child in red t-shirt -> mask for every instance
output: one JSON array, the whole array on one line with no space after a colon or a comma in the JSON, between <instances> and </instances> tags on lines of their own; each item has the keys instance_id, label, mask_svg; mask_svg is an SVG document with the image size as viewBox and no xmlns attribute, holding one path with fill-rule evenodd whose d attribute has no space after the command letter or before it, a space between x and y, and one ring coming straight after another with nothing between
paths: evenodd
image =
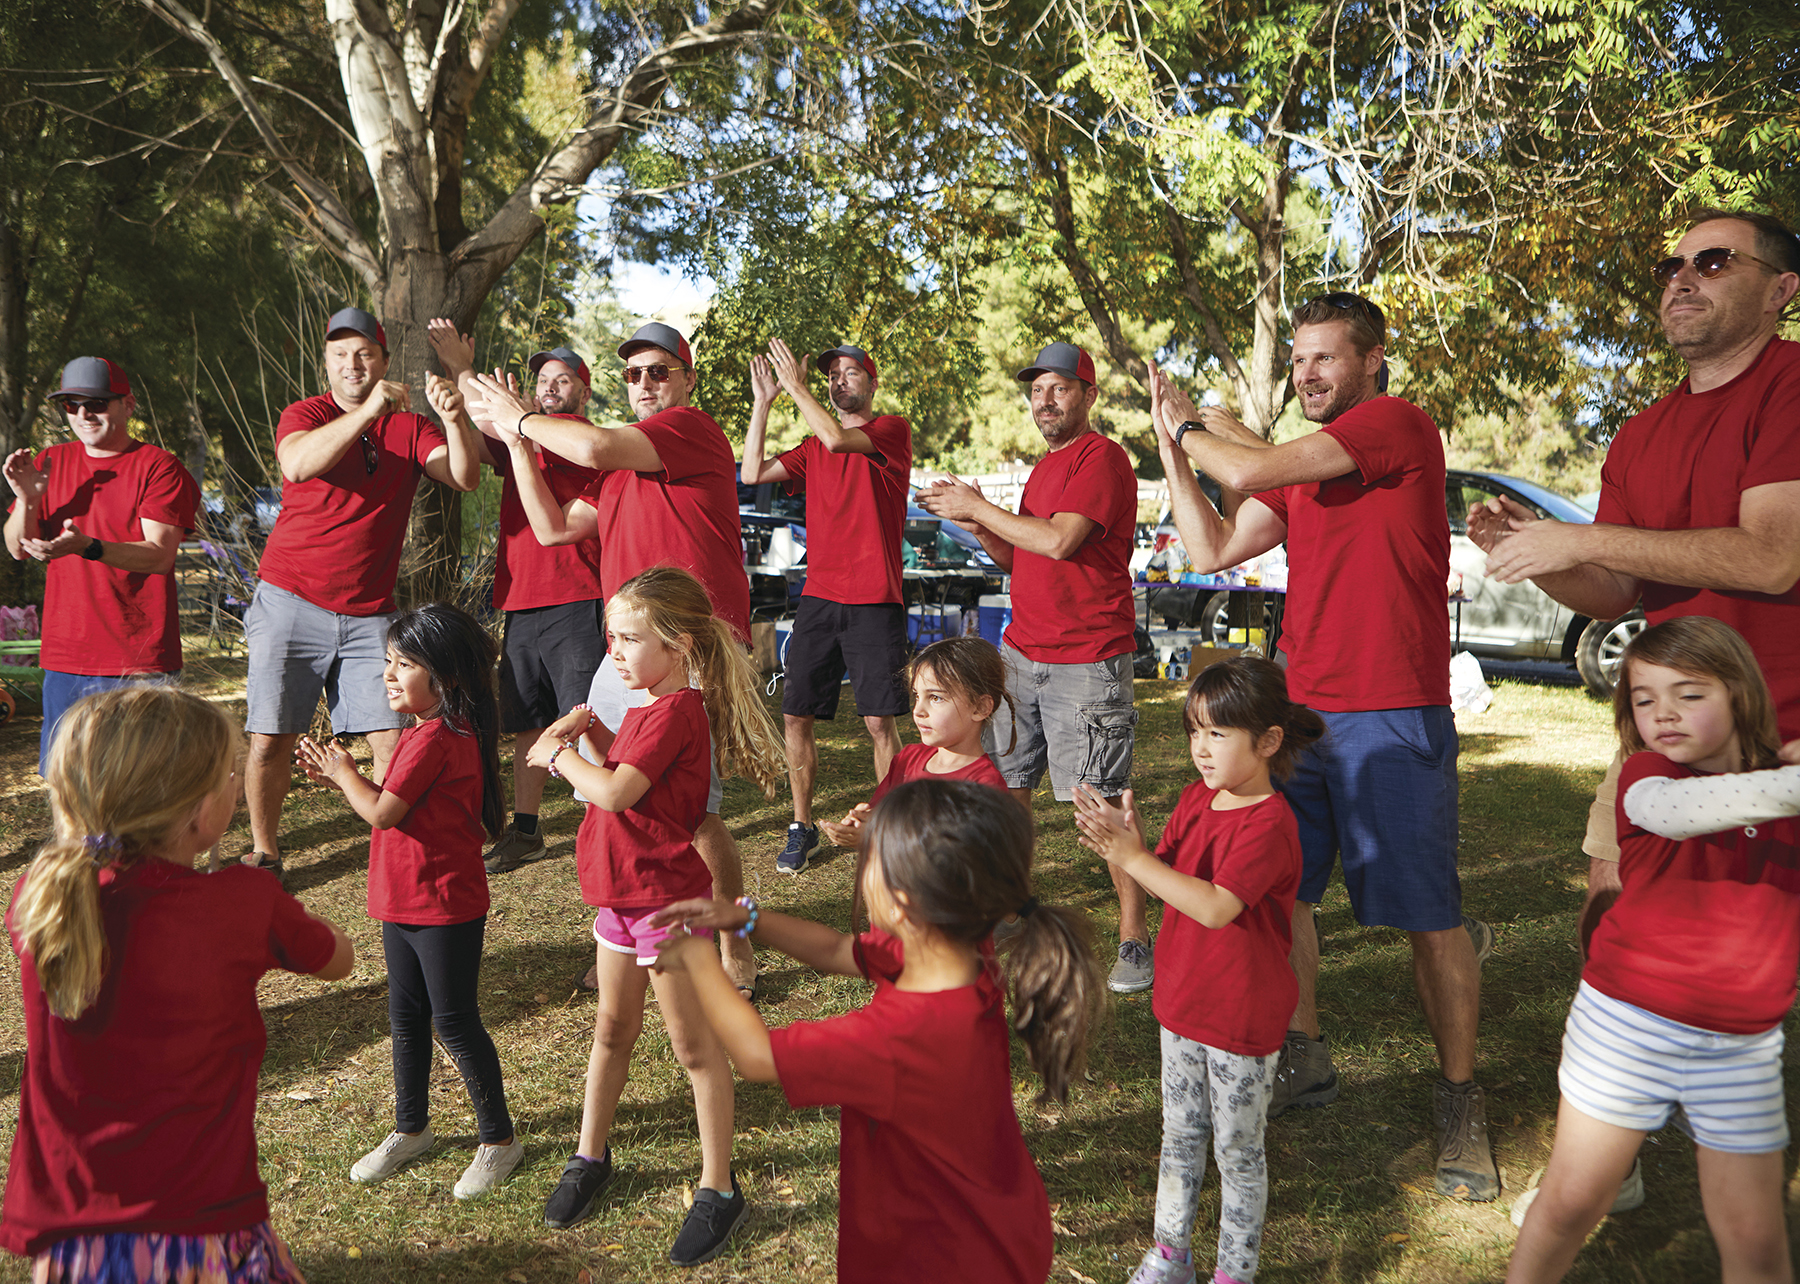
<instances>
[{"instance_id":1,"label":"child in red t-shirt","mask_svg":"<svg viewBox=\"0 0 1800 1284\"><path fill-rule=\"evenodd\" d=\"M1006 687L1006 666L997 649L982 637L960 636L934 642L917 655L907 669L913 700L913 718L922 743L903 747L868 802L855 806L840 823L820 822L836 847L855 849L860 828L873 806L897 785L916 778L967 779L1006 791L1004 779L983 746L982 731L1002 701L1013 705Z\"/></svg>"},{"instance_id":2,"label":"child in red t-shirt","mask_svg":"<svg viewBox=\"0 0 1800 1284\"><path fill-rule=\"evenodd\" d=\"M1325 731L1317 714L1289 700L1282 669L1262 657L1243 655L1208 667L1193 678L1182 719L1201 780L1185 789L1153 855L1146 848L1130 790L1117 808L1084 787L1076 787L1076 818L1082 843L1164 901L1166 909L1157 943L1155 1011L1162 1032L1163 1134L1154 1225L1156 1241L1132 1277L1132 1284L1189 1284L1196 1279L1190 1240L1211 1139L1220 1171L1221 1209L1214 1284L1250 1284L1257 1268L1268 1189L1263 1135L1278 1056L1299 991L1289 960L1292 914L1302 866L1297 823L1271 777L1286 775L1299 752Z\"/></svg>"},{"instance_id":3,"label":"child in red t-shirt","mask_svg":"<svg viewBox=\"0 0 1800 1284\"><path fill-rule=\"evenodd\" d=\"M640 572L612 595L606 614L610 660L627 688L646 692L647 703L627 710L615 735L584 704L551 726L529 752L529 762L569 781L590 803L576 841L582 898L596 909L598 1007L577 1148L545 1206L546 1224L564 1229L586 1218L613 1172L608 1137L642 1020L647 986L653 985L674 1051L693 1082L703 1167L694 1200L669 1256L678 1265L695 1265L721 1253L748 1209L731 1168L735 1085L723 1049L699 1014L687 978L649 971L665 929L652 925L651 914L676 901L707 893L713 880L692 840L706 814L715 751L721 772L752 776L770 798L785 775L785 754L777 731L761 701L756 673L730 626L715 615L705 587L686 571L665 564ZM578 737L586 741L595 762L573 751Z\"/></svg>"},{"instance_id":4,"label":"child in red t-shirt","mask_svg":"<svg viewBox=\"0 0 1800 1284\"><path fill-rule=\"evenodd\" d=\"M380 921L388 980L396 1102L396 1127L382 1143L351 1166L353 1182L379 1182L428 1151L436 1140L429 1123L433 1025L465 1080L477 1118L480 1145L452 1191L457 1200L484 1196L515 1169L525 1153L510 1120L497 1052L479 1013L478 982L489 896L482 854L484 839L501 833L495 643L475 619L455 607L440 601L400 615L389 629L384 679L389 707L414 719L401 735L381 786L366 780L341 745L301 738L295 756L311 778L337 788L372 829L367 895L369 916Z\"/></svg>"},{"instance_id":5,"label":"child in red t-shirt","mask_svg":"<svg viewBox=\"0 0 1800 1284\"><path fill-rule=\"evenodd\" d=\"M1734 629L1710 617L1688 615L1646 629L1626 649L1614 698L1615 719L1627 757L1618 786L1621 893L1594 930L1583 976L1565 1028L1555 1141L1541 1185L1530 1197L1506 1278L1511 1282L1560 1280L1631 1172L1644 1137L1674 1117L1695 1143L1702 1201L1727 1281L1792 1280L1783 1198L1785 1149L1789 1138L1783 1084L1783 1021L1794 1003L1800 942L1800 766L1776 766L1800 756L1800 740L1779 748L1773 702L1755 657Z\"/></svg>"},{"instance_id":6,"label":"child in red t-shirt","mask_svg":"<svg viewBox=\"0 0 1800 1284\"><path fill-rule=\"evenodd\" d=\"M275 967L334 981L350 974L354 950L341 929L309 913L267 872L237 865L206 876L192 866L228 829L236 809L239 733L219 707L171 687L146 685L116 689L75 702L60 725L46 767L55 829L15 888L6 922L20 962L27 1047L0 1230L0 1247L34 1256L33 1279L60 1283L103 1278L123 1284L200 1277L228 1282L303 1280L271 1226L254 1133L257 1081L267 1040L255 990L262 975Z\"/></svg>"},{"instance_id":7,"label":"child in red t-shirt","mask_svg":"<svg viewBox=\"0 0 1800 1284\"><path fill-rule=\"evenodd\" d=\"M1038 904L1031 892L1031 821L1025 811L998 791L968 781L927 779L899 785L876 806L863 826L854 923L866 904L871 932L851 937L820 924L760 910L754 901L692 900L669 906L652 919L669 930L657 967L691 979L701 1008L744 1079L780 1083L791 1106L841 1106L837 1280L863 1284L873 1281L974 1280L1042 1284L1052 1264L1052 1225L1044 1186L1024 1142L1015 1111L1002 975L988 942L998 921L1014 914L1022 920L1009 960L1015 1026L1052 1099L1065 1100L1102 992L1084 915ZM763 941L824 972L869 978L876 992L862 1011L770 1032L726 977L714 951L680 933L732 930Z\"/></svg>"}]
</instances>

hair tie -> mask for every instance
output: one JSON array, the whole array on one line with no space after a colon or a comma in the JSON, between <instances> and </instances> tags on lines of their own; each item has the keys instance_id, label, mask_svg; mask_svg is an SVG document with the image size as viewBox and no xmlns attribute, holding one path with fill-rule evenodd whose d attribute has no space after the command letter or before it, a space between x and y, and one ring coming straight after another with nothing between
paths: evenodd
<instances>
[{"instance_id":1,"label":"hair tie","mask_svg":"<svg viewBox=\"0 0 1800 1284\"><path fill-rule=\"evenodd\" d=\"M83 844L96 868L100 867L118 856L122 849L122 845L117 837L109 833L103 833L98 835L88 835L84 837Z\"/></svg>"},{"instance_id":2,"label":"hair tie","mask_svg":"<svg viewBox=\"0 0 1800 1284\"><path fill-rule=\"evenodd\" d=\"M1026 899L1018 911L1018 915L1021 919L1029 917L1039 906L1039 902L1035 896L1031 896Z\"/></svg>"}]
</instances>

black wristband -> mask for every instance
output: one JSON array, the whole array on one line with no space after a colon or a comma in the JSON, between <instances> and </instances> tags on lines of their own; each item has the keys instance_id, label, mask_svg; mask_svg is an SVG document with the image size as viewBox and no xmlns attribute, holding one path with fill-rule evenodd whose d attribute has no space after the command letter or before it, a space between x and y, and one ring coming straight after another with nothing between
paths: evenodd
<instances>
[{"instance_id":1,"label":"black wristband","mask_svg":"<svg viewBox=\"0 0 1800 1284\"><path fill-rule=\"evenodd\" d=\"M516 435L528 441L531 440L523 431L523 425L526 419L539 412L528 410L520 416L515 428Z\"/></svg>"},{"instance_id":2,"label":"black wristband","mask_svg":"<svg viewBox=\"0 0 1800 1284\"><path fill-rule=\"evenodd\" d=\"M88 546L83 548L80 555L84 560L99 561L104 557L104 544L97 538L93 538Z\"/></svg>"},{"instance_id":3,"label":"black wristband","mask_svg":"<svg viewBox=\"0 0 1800 1284\"><path fill-rule=\"evenodd\" d=\"M1190 431L1206 432L1206 427L1202 422L1191 420L1182 422L1173 436L1173 443L1179 448L1184 435Z\"/></svg>"}]
</instances>

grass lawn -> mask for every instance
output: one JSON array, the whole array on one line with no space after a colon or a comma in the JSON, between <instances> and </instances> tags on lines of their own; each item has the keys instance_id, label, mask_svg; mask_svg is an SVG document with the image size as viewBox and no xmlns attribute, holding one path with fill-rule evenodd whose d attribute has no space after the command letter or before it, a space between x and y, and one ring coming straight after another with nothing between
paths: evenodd
<instances>
[{"instance_id":1,"label":"grass lawn","mask_svg":"<svg viewBox=\"0 0 1800 1284\"><path fill-rule=\"evenodd\" d=\"M354 976L334 985L272 973L261 991L269 1032L258 1132L275 1225L314 1282L746 1280L798 1284L832 1279L836 1210L836 1118L825 1111L791 1112L773 1086L740 1086L735 1165L754 1208L728 1256L687 1273L665 1260L700 1162L688 1089L652 1009L612 1140L620 1174L595 1217L568 1233L543 1227L542 1206L573 1146L594 1003L571 986L594 953L572 861L579 810L559 786L545 802L550 858L493 880L482 998L528 1158L513 1179L487 1202L458 1206L449 1192L475 1144L473 1118L461 1080L441 1052L435 1079L437 1150L381 1186L353 1186L348 1165L392 1127L392 1090L379 930L363 913L368 831L334 793L297 782L283 824L292 891L349 930L360 954ZM1462 717L1462 868L1467 908L1496 925L1497 948L1486 966L1480 1070L1505 1191L1495 1205L1459 1206L1433 1194L1429 1096L1436 1070L1400 934L1359 929L1335 886L1325 906L1320 1004L1345 1089L1337 1105L1293 1114L1270 1125L1271 1196L1260 1281L1450 1281L1499 1279L1515 1234L1506 1211L1550 1149L1561 1025L1580 969L1571 934L1586 875L1578 847L1592 790L1613 748L1607 710L1575 690L1500 682L1490 711ZM1160 1127L1156 1028L1148 995L1117 1001L1092 1050L1089 1079L1060 1111L1035 1108L1036 1079L1019 1056L1018 1109L1056 1210L1056 1280L1109 1284L1126 1278L1149 1241ZM1603 1224L1570 1278L1594 1282L1716 1279L1719 1267L1698 1203L1691 1146L1668 1130L1646 1143L1647 1206ZM844 853L791 880L774 873L789 811L734 782L723 812L742 847L751 891L781 910L842 925L847 914L852 860ZM1037 798L1039 897L1088 908L1106 948L1116 942L1116 909L1103 865L1077 845L1069 807ZM1139 800L1154 832L1193 775L1179 723L1181 684L1139 681ZM50 822L35 770L36 720L0 728L0 862L7 894ZM762 1013L773 1024L841 1012L862 1003L865 986L809 971L765 950ZM837 816L873 785L860 719L821 724L820 813ZM0 1003L0 1119L14 1120L25 1038L16 1002ZM207 654L190 660L190 684L241 711L242 661ZM1201 1202L1196 1256L1209 1263L1218 1208L1214 1175ZM17 995L16 959L0 951L5 993ZM0 1281L27 1278L22 1261L0 1260ZM227 850L248 848L248 827L239 823Z\"/></svg>"}]
</instances>

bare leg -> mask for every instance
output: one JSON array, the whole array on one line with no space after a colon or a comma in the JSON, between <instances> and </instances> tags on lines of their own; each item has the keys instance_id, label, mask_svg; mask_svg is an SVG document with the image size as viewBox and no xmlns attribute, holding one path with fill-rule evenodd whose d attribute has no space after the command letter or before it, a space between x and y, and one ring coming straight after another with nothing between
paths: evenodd
<instances>
[{"instance_id":1,"label":"bare leg","mask_svg":"<svg viewBox=\"0 0 1800 1284\"><path fill-rule=\"evenodd\" d=\"M1296 1008L1288 1028L1300 1031L1316 1041L1321 1037L1316 1001L1316 988L1320 965L1320 949L1316 929L1314 904L1296 900L1292 916L1292 942L1290 950L1290 964L1298 979L1299 993Z\"/></svg>"},{"instance_id":2,"label":"bare leg","mask_svg":"<svg viewBox=\"0 0 1800 1284\"><path fill-rule=\"evenodd\" d=\"M708 813L695 835L694 842L713 879L713 895L716 899L733 900L744 894L741 853L730 832L717 814ZM738 988L753 989L758 971L750 941L730 932L719 933L722 960L728 975Z\"/></svg>"},{"instance_id":3,"label":"bare leg","mask_svg":"<svg viewBox=\"0 0 1800 1284\"><path fill-rule=\"evenodd\" d=\"M1784 1169L1782 1152L1735 1154L1697 1146L1696 1150L1703 1207L1720 1254L1723 1284L1790 1284L1794 1277L1783 1206Z\"/></svg>"},{"instance_id":4,"label":"bare leg","mask_svg":"<svg viewBox=\"0 0 1800 1284\"><path fill-rule=\"evenodd\" d=\"M272 857L280 857L279 836L281 811L292 781L294 747L298 739L298 734L270 735L252 733L246 763L245 790L254 850Z\"/></svg>"},{"instance_id":5,"label":"bare leg","mask_svg":"<svg viewBox=\"0 0 1800 1284\"><path fill-rule=\"evenodd\" d=\"M885 779L891 766L901 747L901 743L895 717L883 717L865 716L864 721L872 741L875 777L878 783Z\"/></svg>"},{"instance_id":6,"label":"bare leg","mask_svg":"<svg viewBox=\"0 0 1800 1284\"><path fill-rule=\"evenodd\" d=\"M1414 976L1426 1020L1432 1032L1443 1078L1458 1085L1472 1080L1479 1019L1480 971L1472 942L1462 925L1444 931L1408 933L1413 949Z\"/></svg>"},{"instance_id":7,"label":"bare leg","mask_svg":"<svg viewBox=\"0 0 1800 1284\"><path fill-rule=\"evenodd\" d=\"M1585 1115L1564 1099L1559 1106L1553 1152L1537 1194L1526 1215L1506 1275L1507 1284L1544 1284L1564 1278L1589 1233L1611 1206L1647 1134L1606 1124Z\"/></svg>"},{"instance_id":8,"label":"bare leg","mask_svg":"<svg viewBox=\"0 0 1800 1284\"><path fill-rule=\"evenodd\" d=\"M596 944L598 993L595 1032L585 1084L578 1153L596 1161L602 1158L623 1086L628 1076L632 1052L642 1028L649 969L639 966L634 957Z\"/></svg>"},{"instance_id":9,"label":"bare leg","mask_svg":"<svg viewBox=\"0 0 1800 1284\"><path fill-rule=\"evenodd\" d=\"M702 1011L690 977L686 973L656 973L651 978L676 1058L688 1071L693 1088L702 1155L700 1186L726 1194L731 1193L731 1157L734 1117L734 1078L725 1050Z\"/></svg>"},{"instance_id":10,"label":"bare leg","mask_svg":"<svg viewBox=\"0 0 1800 1284\"><path fill-rule=\"evenodd\" d=\"M365 732L364 737L370 748L372 757L371 779L378 786L384 781L387 768L397 747L400 734L398 728Z\"/></svg>"},{"instance_id":11,"label":"bare leg","mask_svg":"<svg viewBox=\"0 0 1800 1284\"><path fill-rule=\"evenodd\" d=\"M1148 945L1150 937L1147 922L1147 894L1141 885L1114 866L1107 865L1120 903L1120 939L1135 939Z\"/></svg>"},{"instance_id":12,"label":"bare leg","mask_svg":"<svg viewBox=\"0 0 1800 1284\"><path fill-rule=\"evenodd\" d=\"M546 769L531 766L527 761L527 753L540 737L543 729L519 732L515 736L515 750L513 762L514 788L514 812L536 816L550 776Z\"/></svg>"},{"instance_id":13,"label":"bare leg","mask_svg":"<svg viewBox=\"0 0 1800 1284\"><path fill-rule=\"evenodd\" d=\"M814 730L815 719L809 716L784 715L784 730L786 751L795 821L809 826L813 823L812 807L817 769L817 749Z\"/></svg>"}]
</instances>

